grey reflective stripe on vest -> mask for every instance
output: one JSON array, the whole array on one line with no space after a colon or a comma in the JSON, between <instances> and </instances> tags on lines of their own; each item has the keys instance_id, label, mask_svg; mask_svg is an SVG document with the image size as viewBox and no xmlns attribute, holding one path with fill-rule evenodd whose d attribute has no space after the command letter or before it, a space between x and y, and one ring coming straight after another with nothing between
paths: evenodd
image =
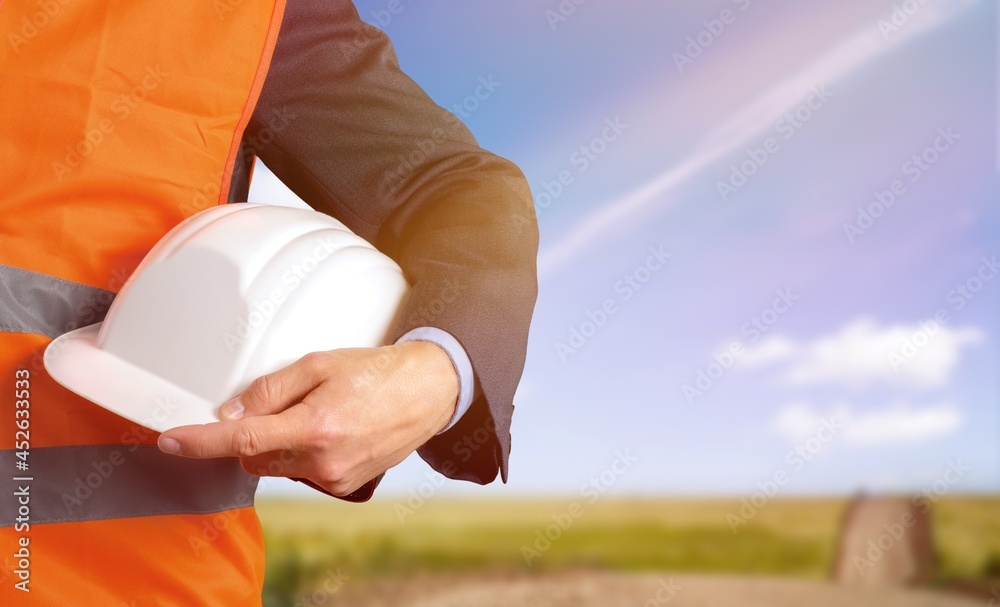
<instances>
[{"instance_id":1,"label":"grey reflective stripe on vest","mask_svg":"<svg viewBox=\"0 0 1000 607\"><path fill-rule=\"evenodd\" d=\"M39 334L54 338L74 329L102 321L115 295L111 292L39 273L0 264L0 332L11 332Z\"/></svg>"},{"instance_id":2,"label":"grey reflective stripe on vest","mask_svg":"<svg viewBox=\"0 0 1000 607\"><path fill-rule=\"evenodd\" d=\"M27 469L21 477L5 477L0 504L0 527L15 525L20 517L31 524L37 524L175 514L205 514L252 505L258 477L247 474L235 458L196 460L165 455L156 446L126 444L32 448L27 457ZM39 273L0 264L0 331L46 335L53 338L71 330L104 320L115 293ZM0 470L15 471L19 460L15 450L0 450ZM21 514L22 501L26 512Z\"/></svg>"},{"instance_id":3,"label":"grey reflective stripe on vest","mask_svg":"<svg viewBox=\"0 0 1000 607\"><path fill-rule=\"evenodd\" d=\"M245 473L236 458L196 460L162 454L155 445L88 445L62 447L32 448L28 457L28 470L21 476L6 476L0 507L0 527L15 525L20 516L32 525L174 514L207 514L252 505L259 478ZM2 450L0 454L0 469L14 472L17 459L14 450ZM19 501L25 501L26 511L19 514Z\"/></svg>"}]
</instances>

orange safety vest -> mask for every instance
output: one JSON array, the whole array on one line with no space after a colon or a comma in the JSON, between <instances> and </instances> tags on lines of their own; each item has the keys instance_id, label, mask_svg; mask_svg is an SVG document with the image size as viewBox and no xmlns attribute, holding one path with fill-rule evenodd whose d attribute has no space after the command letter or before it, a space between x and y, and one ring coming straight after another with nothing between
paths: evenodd
<instances>
[{"instance_id":1,"label":"orange safety vest","mask_svg":"<svg viewBox=\"0 0 1000 607\"><path fill-rule=\"evenodd\" d=\"M0 253L0 604L116 607L130 605L260 605L264 566L262 534L252 503L257 479L243 472L236 459L188 460L159 453L155 433L110 413L53 383L42 366L42 353L55 335L101 320L118 289L145 254L171 227L200 209L225 202L239 144L262 85L284 11L284 0L145 0L137 3L102 0L8 0L0 2Z\"/></svg>"}]
</instances>

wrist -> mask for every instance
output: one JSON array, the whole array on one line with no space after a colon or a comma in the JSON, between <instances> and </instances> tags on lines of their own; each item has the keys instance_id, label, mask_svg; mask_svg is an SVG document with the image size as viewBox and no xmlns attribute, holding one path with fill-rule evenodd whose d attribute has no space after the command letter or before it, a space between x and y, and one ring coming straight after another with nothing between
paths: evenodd
<instances>
[{"instance_id":1,"label":"wrist","mask_svg":"<svg viewBox=\"0 0 1000 607\"><path fill-rule=\"evenodd\" d=\"M393 347L400 348L406 360L412 361L413 385L417 391L416 400L426 406L420 407L422 420L431 425L431 436L436 435L448 425L456 413L460 387L459 376L448 352L442 347L434 342L414 340L400 343Z\"/></svg>"}]
</instances>

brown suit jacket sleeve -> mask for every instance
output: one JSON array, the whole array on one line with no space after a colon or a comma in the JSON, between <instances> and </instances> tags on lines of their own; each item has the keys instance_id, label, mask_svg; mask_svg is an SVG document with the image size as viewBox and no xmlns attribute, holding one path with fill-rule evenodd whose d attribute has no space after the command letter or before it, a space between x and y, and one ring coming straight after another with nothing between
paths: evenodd
<instances>
[{"instance_id":1,"label":"brown suit jacket sleeve","mask_svg":"<svg viewBox=\"0 0 1000 607\"><path fill-rule=\"evenodd\" d=\"M389 39L379 30L362 22L350 0L288 0L272 61L257 104L243 139L243 150L234 173L231 201L246 200L248 177L254 154L306 203L337 218L399 263L413 287L393 339L418 326L434 326L449 332L462 344L472 363L480 395L455 426L417 450L421 457L444 476L486 484L499 473L506 483L514 393L523 369L529 323L537 294L536 263L538 232L530 191L520 170L513 164L482 149L458 118L437 105L400 69ZM366 500L377 483L377 478L348 499Z\"/></svg>"}]
</instances>

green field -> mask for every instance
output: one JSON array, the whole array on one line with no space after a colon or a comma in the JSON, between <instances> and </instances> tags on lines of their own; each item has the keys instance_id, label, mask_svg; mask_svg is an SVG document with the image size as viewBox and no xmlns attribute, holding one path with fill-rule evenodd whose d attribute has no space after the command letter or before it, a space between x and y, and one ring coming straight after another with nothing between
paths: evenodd
<instances>
[{"instance_id":1,"label":"green field","mask_svg":"<svg viewBox=\"0 0 1000 607\"><path fill-rule=\"evenodd\" d=\"M783 575L824 578L830 570L837 530L847 502L846 498L773 500L734 533L727 522L727 514L739 512L739 500L607 500L583 506L574 518L569 509L571 501L432 501L412 511L399 510L405 502L378 501L359 505L331 501L259 501L257 508L265 533L268 558L267 588L272 606L282 604L278 597L293 594L325 571L339 567L356 579L419 573L527 570L542 571L586 567L633 571L683 571ZM1000 574L1000 497L955 496L942 499L934 509L934 531L940 559L942 580L982 579ZM573 523L547 546L538 535L555 522L552 516Z\"/></svg>"}]
</instances>

